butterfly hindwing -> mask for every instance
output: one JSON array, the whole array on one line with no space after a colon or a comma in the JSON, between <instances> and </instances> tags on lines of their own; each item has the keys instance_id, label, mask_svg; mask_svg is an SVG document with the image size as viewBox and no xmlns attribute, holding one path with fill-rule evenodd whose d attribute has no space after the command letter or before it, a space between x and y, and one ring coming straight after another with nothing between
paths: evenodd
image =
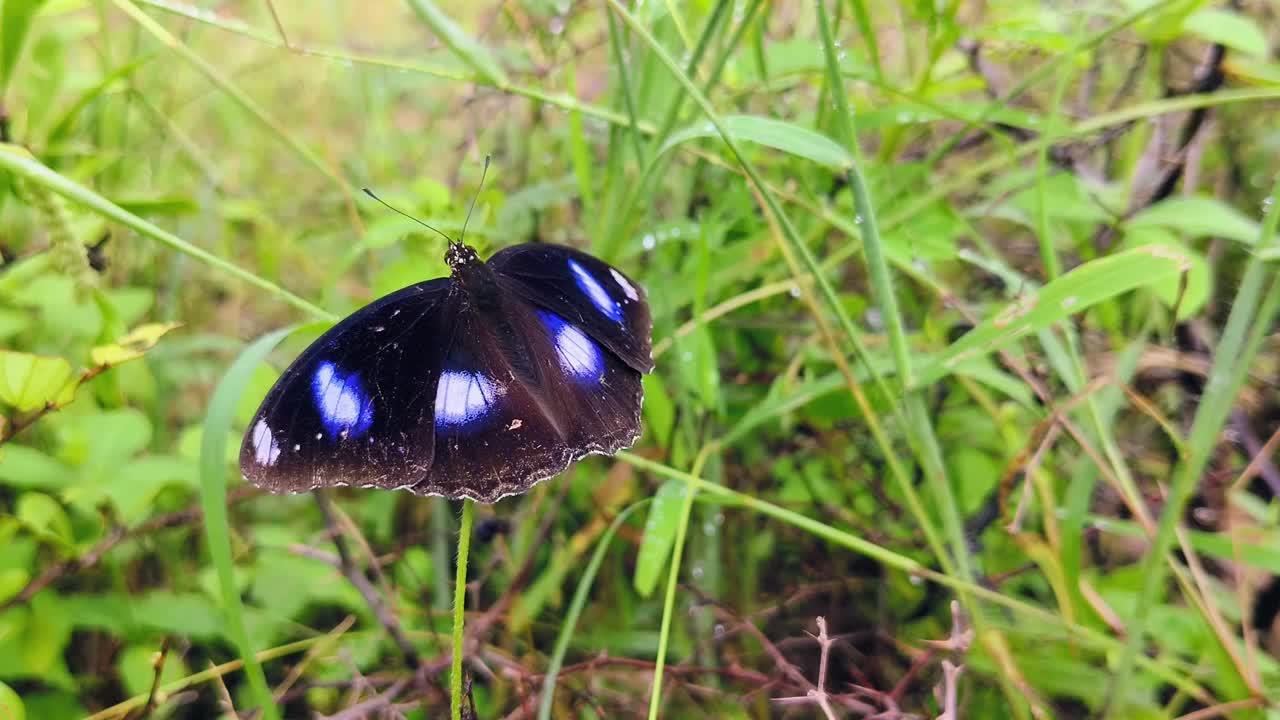
<instances>
[{"instance_id":1,"label":"butterfly hindwing","mask_svg":"<svg viewBox=\"0 0 1280 720\"><path fill-rule=\"evenodd\" d=\"M409 486L421 479L433 463L435 444L434 431L435 391L446 348L439 338L451 334L456 320L457 288L446 278L413 285L380 299L349 316L321 336L294 361L269 392L247 430L240 452L241 472L254 484L275 492L300 492L331 484L393 488Z\"/></svg>"},{"instance_id":2,"label":"butterfly hindwing","mask_svg":"<svg viewBox=\"0 0 1280 720\"><path fill-rule=\"evenodd\" d=\"M633 442L639 433L641 393L640 375L602 346L555 314L536 307L516 295L502 294L498 306L467 305L461 309L439 381L435 409L435 460L426 478L413 490L420 493L473 498L487 503L528 489L536 482L559 473L572 461L593 452L612 452Z\"/></svg>"},{"instance_id":3,"label":"butterfly hindwing","mask_svg":"<svg viewBox=\"0 0 1280 720\"><path fill-rule=\"evenodd\" d=\"M527 243L502 250L489 259L488 263L514 293L537 306L556 314L584 332L635 370L644 373L652 371L651 344L651 318L643 289L616 269L586 253L564 246L541 243Z\"/></svg>"}]
</instances>

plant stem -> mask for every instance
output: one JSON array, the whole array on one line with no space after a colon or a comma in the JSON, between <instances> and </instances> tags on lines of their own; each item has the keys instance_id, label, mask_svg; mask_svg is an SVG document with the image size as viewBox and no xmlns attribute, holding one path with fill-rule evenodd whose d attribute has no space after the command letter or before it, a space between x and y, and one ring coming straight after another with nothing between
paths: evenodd
<instances>
[{"instance_id":1,"label":"plant stem","mask_svg":"<svg viewBox=\"0 0 1280 720\"><path fill-rule=\"evenodd\" d=\"M474 501L464 498L458 537L458 553L455 589L452 642L451 695L451 720L461 720L463 675L464 615L468 556L474 516Z\"/></svg>"}]
</instances>

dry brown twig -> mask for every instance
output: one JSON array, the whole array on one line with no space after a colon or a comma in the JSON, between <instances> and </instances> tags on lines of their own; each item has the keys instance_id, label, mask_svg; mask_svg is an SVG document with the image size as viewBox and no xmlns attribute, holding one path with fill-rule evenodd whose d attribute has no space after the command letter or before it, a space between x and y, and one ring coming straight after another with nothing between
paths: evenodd
<instances>
[{"instance_id":1,"label":"dry brown twig","mask_svg":"<svg viewBox=\"0 0 1280 720\"><path fill-rule=\"evenodd\" d=\"M959 720L958 707L958 680L964 669L964 665L954 663L949 659L944 659L941 664L943 675L942 684L934 689L943 710L936 720ZM926 644L936 649L962 656L967 653L973 639L973 630L966 627L958 602L953 600L951 606L953 620L951 633L946 641L926 641Z\"/></svg>"},{"instance_id":2,"label":"dry brown twig","mask_svg":"<svg viewBox=\"0 0 1280 720\"><path fill-rule=\"evenodd\" d=\"M816 704L828 720L836 720L837 716L831 704L832 696L827 692L826 684L829 662L830 650L835 641L828 635L825 617L819 616L815 620L819 631L817 636L807 633L820 644L820 655L817 686L809 685L806 695L777 698L773 701L779 705ZM857 703L863 715L875 712L875 708ZM792 668L792 674L799 676L799 672ZM810 684L800 676L804 684Z\"/></svg>"}]
</instances>

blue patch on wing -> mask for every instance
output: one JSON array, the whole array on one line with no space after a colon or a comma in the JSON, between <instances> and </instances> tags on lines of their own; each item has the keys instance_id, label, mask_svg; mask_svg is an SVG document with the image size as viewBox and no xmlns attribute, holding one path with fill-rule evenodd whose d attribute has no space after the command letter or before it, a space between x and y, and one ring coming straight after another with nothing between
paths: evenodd
<instances>
[{"instance_id":1,"label":"blue patch on wing","mask_svg":"<svg viewBox=\"0 0 1280 720\"><path fill-rule=\"evenodd\" d=\"M570 258L567 262L573 274L578 287L585 293L593 305L603 314L615 322L621 323L624 319L622 308L613 298L595 277L574 259Z\"/></svg>"},{"instance_id":2,"label":"blue patch on wing","mask_svg":"<svg viewBox=\"0 0 1280 720\"><path fill-rule=\"evenodd\" d=\"M584 333L554 313L539 310L537 314L549 331L561 366L569 375L584 381L599 381L604 372L604 357L598 345Z\"/></svg>"},{"instance_id":3,"label":"blue patch on wing","mask_svg":"<svg viewBox=\"0 0 1280 720\"><path fill-rule=\"evenodd\" d=\"M481 420L495 409L495 404L504 391L493 379L479 372L446 370L441 373L437 387L434 418L436 426L457 429L462 429Z\"/></svg>"},{"instance_id":4,"label":"blue patch on wing","mask_svg":"<svg viewBox=\"0 0 1280 720\"><path fill-rule=\"evenodd\" d=\"M368 432L373 422L373 402L365 391L357 372L344 373L334 362L324 361L317 366L312 378L313 397L325 431L332 438L357 438Z\"/></svg>"}]
</instances>

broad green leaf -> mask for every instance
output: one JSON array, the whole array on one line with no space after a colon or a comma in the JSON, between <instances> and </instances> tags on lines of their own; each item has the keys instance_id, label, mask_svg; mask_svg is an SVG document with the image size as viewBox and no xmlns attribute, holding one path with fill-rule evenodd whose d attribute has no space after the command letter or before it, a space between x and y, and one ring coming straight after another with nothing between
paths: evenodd
<instances>
[{"instance_id":1,"label":"broad green leaf","mask_svg":"<svg viewBox=\"0 0 1280 720\"><path fill-rule=\"evenodd\" d=\"M1100 302L1130 290L1157 284L1192 268L1192 261L1186 254L1164 246L1152 245L1133 249L1084 264L1046 285L1037 293L1019 298L963 336L919 370L913 387L923 387L954 371L968 361L994 352L1033 332L1047 328Z\"/></svg>"},{"instance_id":2,"label":"broad green leaf","mask_svg":"<svg viewBox=\"0 0 1280 720\"><path fill-rule=\"evenodd\" d=\"M7 308L0 308L0 341L4 341L28 328L32 322L31 314Z\"/></svg>"},{"instance_id":3,"label":"broad green leaf","mask_svg":"<svg viewBox=\"0 0 1280 720\"><path fill-rule=\"evenodd\" d=\"M135 619L139 624L162 632L207 639L224 637L225 627L221 614L215 604L203 594L186 592L180 593L167 590L156 590L133 598L132 609Z\"/></svg>"},{"instance_id":4,"label":"broad green leaf","mask_svg":"<svg viewBox=\"0 0 1280 720\"><path fill-rule=\"evenodd\" d=\"M46 0L4 0L0 5L0 99L4 96L20 56L33 20Z\"/></svg>"},{"instance_id":5,"label":"broad green leaf","mask_svg":"<svg viewBox=\"0 0 1280 720\"><path fill-rule=\"evenodd\" d=\"M1234 208L1214 198L1203 196L1179 196L1164 200L1140 212L1126 223L1126 229L1160 227L1182 233L1190 237L1220 237L1251 245L1257 242L1260 232L1259 224Z\"/></svg>"},{"instance_id":6,"label":"broad green leaf","mask_svg":"<svg viewBox=\"0 0 1280 720\"><path fill-rule=\"evenodd\" d=\"M72 368L65 358L41 356L4 350L0 350L0 402L11 406L18 411L24 413L69 402L74 392L75 385L69 382L72 376Z\"/></svg>"},{"instance_id":7,"label":"broad green leaf","mask_svg":"<svg viewBox=\"0 0 1280 720\"><path fill-rule=\"evenodd\" d=\"M19 521L36 536L68 545L72 543L73 538L70 520L61 504L49 495L37 492L26 492L17 499L15 514Z\"/></svg>"},{"instance_id":8,"label":"broad green leaf","mask_svg":"<svg viewBox=\"0 0 1280 720\"><path fill-rule=\"evenodd\" d=\"M60 461L38 450L24 445L11 444L6 446L4 455L0 457L0 484L22 489L60 489L74 482L76 477L74 469Z\"/></svg>"},{"instance_id":9,"label":"broad green leaf","mask_svg":"<svg viewBox=\"0 0 1280 720\"><path fill-rule=\"evenodd\" d=\"M636 561L636 567L633 581L635 589L643 597L650 597L671 556L685 495L689 490L686 483L676 480L669 480L658 489L647 517L644 533Z\"/></svg>"},{"instance_id":10,"label":"broad green leaf","mask_svg":"<svg viewBox=\"0 0 1280 720\"><path fill-rule=\"evenodd\" d=\"M799 125L764 117L744 115L727 115L721 119L728 133L736 139L767 146L838 169L850 167L855 161L846 149L826 136ZM720 137L715 127L709 122L700 122L673 132L661 148L662 153L682 143L698 138Z\"/></svg>"},{"instance_id":11,"label":"broad green leaf","mask_svg":"<svg viewBox=\"0 0 1280 720\"><path fill-rule=\"evenodd\" d=\"M1254 59L1246 57L1229 58L1232 75L1238 78L1245 83L1252 84L1270 85L1275 86L1280 84L1280 63Z\"/></svg>"},{"instance_id":12,"label":"broad green leaf","mask_svg":"<svg viewBox=\"0 0 1280 720\"><path fill-rule=\"evenodd\" d=\"M130 646L123 651L115 664L127 695L144 695L148 693L155 679L156 664L160 660L158 644L147 646ZM161 685L172 683L184 677L187 672L180 653L171 651L165 655L163 667L160 674Z\"/></svg>"},{"instance_id":13,"label":"broad green leaf","mask_svg":"<svg viewBox=\"0 0 1280 720\"><path fill-rule=\"evenodd\" d=\"M0 720L25 720L26 716L25 708L22 700L14 690L4 683L0 681Z\"/></svg>"},{"instance_id":14,"label":"broad green leaf","mask_svg":"<svg viewBox=\"0 0 1280 720\"><path fill-rule=\"evenodd\" d=\"M1217 43L1255 58L1265 60L1269 54L1267 36L1253 19L1240 13L1218 8L1205 8L1193 14L1187 20L1185 26L1187 31L1213 43Z\"/></svg>"},{"instance_id":15,"label":"broad green leaf","mask_svg":"<svg viewBox=\"0 0 1280 720\"><path fill-rule=\"evenodd\" d=\"M436 36L442 41L465 63L492 83L501 87L509 83L505 73L486 47L477 42L431 0L409 0L409 4L421 20L428 25Z\"/></svg>"},{"instance_id":16,"label":"broad green leaf","mask_svg":"<svg viewBox=\"0 0 1280 720\"><path fill-rule=\"evenodd\" d=\"M113 366L139 358L157 343L162 336L179 326L181 323L150 323L139 326L112 344L94 347L91 352L91 360L95 366Z\"/></svg>"},{"instance_id":17,"label":"broad green leaf","mask_svg":"<svg viewBox=\"0 0 1280 720\"><path fill-rule=\"evenodd\" d=\"M42 677L47 684L64 688L72 688L76 686L66 666L64 651L71 637L73 619L60 597L51 591L37 593L30 603L31 615L24 629L20 642L20 659L26 673Z\"/></svg>"},{"instance_id":18,"label":"broad green leaf","mask_svg":"<svg viewBox=\"0 0 1280 720\"><path fill-rule=\"evenodd\" d=\"M8 568L0 571L0 604L17 595L26 585L30 579L30 575L28 571L22 568ZM4 715L0 714L0 720Z\"/></svg>"}]
</instances>

